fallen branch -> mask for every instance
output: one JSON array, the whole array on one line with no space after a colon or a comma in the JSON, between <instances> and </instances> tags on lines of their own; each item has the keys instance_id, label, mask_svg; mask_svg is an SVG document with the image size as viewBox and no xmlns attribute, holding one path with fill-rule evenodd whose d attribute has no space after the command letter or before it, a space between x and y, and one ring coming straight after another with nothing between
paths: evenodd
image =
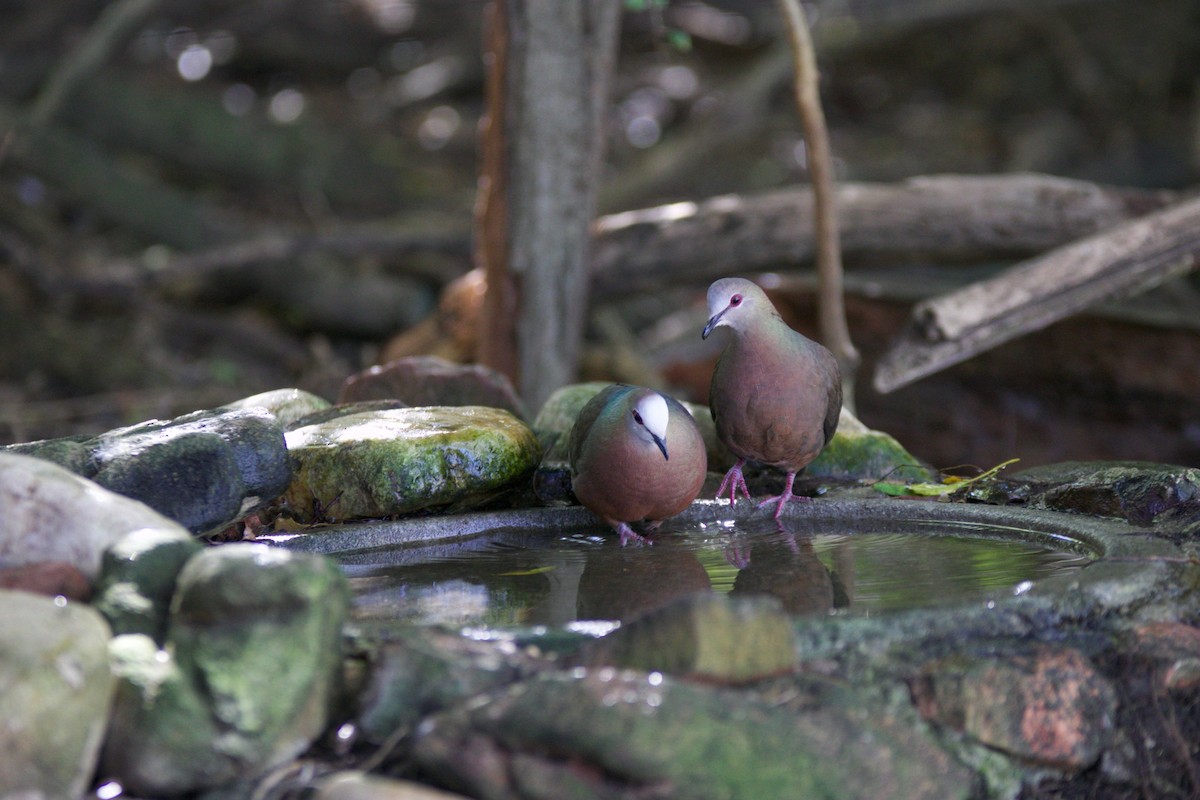
<instances>
[{"instance_id":1,"label":"fallen branch","mask_svg":"<svg viewBox=\"0 0 1200 800\"><path fill-rule=\"evenodd\" d=\"M1037 174L1005 176L930 176L893 184L841 184L836 191L843 257L850 263L913 261L955 262L1027 257L1109 228L1174 202L1175 193L1119 188ZM609 215L596 221L592 265L594 298L605 299L646 291L682 281L699 285L726 275L776 270L812 261L815 251L813 195L807 187L743 196L731 195Z\"/></svg>"},{"instance_id":2,"label":"fallen branch","mask_svg":"<svg viewBox=\"0 0 1200 800\"><path fill-rule=\"evenodd\" d=\"M899 342L883 355L873 380L876 390L887 393L1020 336L1109 300L1135 295L1193 269L1200 260L1200 199L1192 199L1082 240L1058 248L1038 258L1016 266L992 278L920 303L913 310L912 321Z\"/></svg>"}]
</instances>

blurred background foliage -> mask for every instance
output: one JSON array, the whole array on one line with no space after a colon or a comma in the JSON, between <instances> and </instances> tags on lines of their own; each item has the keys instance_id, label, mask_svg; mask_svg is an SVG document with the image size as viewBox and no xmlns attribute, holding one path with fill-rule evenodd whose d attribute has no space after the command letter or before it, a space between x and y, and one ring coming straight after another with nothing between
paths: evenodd
<instances>
[{"instance_id":1,"label":"blurred background foliage","mask_svg":"<svg viewBox=\"0 0 1200 800\"><path fill-rule=\"evenodd\" d=\"M154 416L169 416L281 386L300 386L333 399L343 377L378 360L382 344L427 317L446 283L469 271L484 71L481 46L484 0L56 0L0 0L0 412L0 443L99 430ZM934 173L990 174L1035 171L1130 187L1189 189L1200 171L1200 1L824 0L809 4L839 180L892 181ZM626 2L599 211L607 213L727 193L751 193L805 182L805 151L791 98L790 57L773 0ZM1101 335L1084 323L1062 323L1031 343L1017 344L890 396L860 392L860 415L937 463L994 462L1030 451L1033 460L1123 455L1200 463L1200 376L1185 366L1152 383L1135 378L1145 363L1170 350L1169 363L1196 363L1196 333L1170 321L1137 325L1101 321ZM626 337L612 335L612 314L592 327L600 350L620 339L678 394L704 401L709 351L680 349L667 321L687 329L705 287L675 285L621 302L613 310ZM869 365L901 323L914 297L944 289L915 263L894 265L893 280L850 304L851 328ZM79 74L45 120L37 116L59 75L119 12L133 15L129 30L110 35L108 56ZM1064 364L1100 344L1121 356L1055 381ZM801 287L780 301L799 327L812 322L811 292ZM781 275L803 275L812 265L779 264ZM951 283L977 274L987 266L954 270ZM584 371L604 375L603 357Z\"/></svg>"}]
</instances>

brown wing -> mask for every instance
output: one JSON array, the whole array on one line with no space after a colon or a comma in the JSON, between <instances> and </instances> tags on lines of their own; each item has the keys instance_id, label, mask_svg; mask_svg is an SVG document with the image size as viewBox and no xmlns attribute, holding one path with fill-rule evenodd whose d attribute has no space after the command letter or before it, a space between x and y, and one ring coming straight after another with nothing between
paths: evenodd
<instances>
[{"instance_id":1,"label":"brown wing","mask_svg":"<svg viewBox=\"0 0 1200 800\"><path fill-rule=\"evenodd\" d=\"M633 390L633 387L623 384L613 384L599 391L581 410L571 431L568 452L569 462L574 473L576 464L584 444L590 433L592 427L602 412L619 397Z\"/></svg>"},{"instance_id":2,"label":"brown wing","mask_svg":"<svg viewBox=\"0 0 1200 800\"><path fill-rule=\"evenodd\" d=\"M827 398L827 405L823 428L825 445L831 440L838 426L843 400L843 392L840 371L836 359L831 352L822 347L823 352L821 362L829 382Z\"/></svg>"}]
</instances>

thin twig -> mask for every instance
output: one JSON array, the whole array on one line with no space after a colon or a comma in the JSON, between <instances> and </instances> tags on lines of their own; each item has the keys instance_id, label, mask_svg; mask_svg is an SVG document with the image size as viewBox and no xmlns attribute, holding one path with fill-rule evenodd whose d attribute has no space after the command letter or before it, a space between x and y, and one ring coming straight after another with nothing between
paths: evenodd
<instances>
[{"instance_id":1,"label":"thin twig","mask_svg":"<svg viewBox=\"0 0 1200 800\"><path fill-rule=\"evenodd\" d=\"M49 77L34 102L29 117L30 126L37 129L51 121L83 80L92 74L110 58L111 54L126 43L142 26L145 21L160 5L160 0L120 0L106 7L81 44L64 58Z\"/></svg>"},{"instance_id":2,"label":"thin twig","mask_svg":"<svg viewBox=\"0 0 1200 800\"><path fill-rule=\"evenodd\" d=\"M819 95L818 74L814 49L807 22L798 0L778 0L787 24L793 51L796 99L806 144L807 165L814 191L816 226L816 259L820 282L818 315L822 337L837 359L842 375L844 405L853 412L855 377L860 357L851 340L846 319L842 287L842 265L834 190L834 179L830 142Z\"/></svg>"}]
</instances>

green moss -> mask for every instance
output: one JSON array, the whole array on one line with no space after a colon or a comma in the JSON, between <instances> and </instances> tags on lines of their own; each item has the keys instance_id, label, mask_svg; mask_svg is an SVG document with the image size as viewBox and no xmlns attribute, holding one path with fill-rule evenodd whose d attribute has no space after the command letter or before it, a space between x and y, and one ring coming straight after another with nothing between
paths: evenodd
<instances>
[{"instance_id":1,"label":"green moss","mask_svg":"<svg viewBox=\"0 0 1200 800\"><path fill-rule=\"evenodd\" d=\"M287 438L295 475L285 497L290 507L304 519L317 520L382 517L486 497L533 472L541 451L531 429L507 411L483 407L429 407L397 409L353 414L291 431Z\"/></svg>"}]
</instances>

